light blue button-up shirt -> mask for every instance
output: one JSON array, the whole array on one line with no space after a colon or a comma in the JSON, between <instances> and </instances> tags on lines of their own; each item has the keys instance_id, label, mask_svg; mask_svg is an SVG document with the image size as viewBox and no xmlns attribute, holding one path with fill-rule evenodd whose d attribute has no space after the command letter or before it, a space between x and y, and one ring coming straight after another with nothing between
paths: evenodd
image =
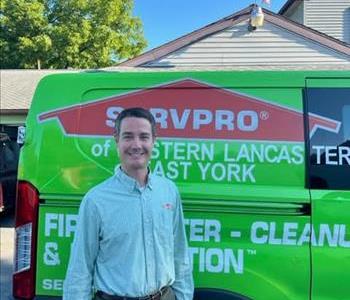
<instances>
[{"instance_id":1,"label":"light blue button-up shirt","mask_svg":"<svg viewBox=\"0 0 350 300\"><path fill-rule=\"evenodd\" d=\"M70 260L64 285L63 300L87 300L92 298L93 290L100 290L108 294L132 297L140 297L153 294L165 286L171 286L178 300L189 300L193 298L193 285L192 272L189 258L180 196L174 183L164 178L149 173L147 185L142 189L137 182L118 168L115 175L95 187L88 192L81 203L76 232L71 252Z\"/></svg>"}]
</instances>

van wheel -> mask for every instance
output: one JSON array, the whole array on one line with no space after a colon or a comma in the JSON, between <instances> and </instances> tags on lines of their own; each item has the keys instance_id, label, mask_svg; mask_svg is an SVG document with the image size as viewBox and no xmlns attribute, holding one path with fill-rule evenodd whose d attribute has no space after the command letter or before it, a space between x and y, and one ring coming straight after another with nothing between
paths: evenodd
<instances>
[{"instance_id":1,"label":"van wheel","mask_svg":"<svg viewBox=\"0 0 350 300\"><path fill-rule=\"evenodd\" d=\"M230 291L218 289L206 288L196 288L194 293L194 297L193 300L214 300L212 299L219 300L251 300L253 299L247 297Z\"/></svg>"}]
</instances>

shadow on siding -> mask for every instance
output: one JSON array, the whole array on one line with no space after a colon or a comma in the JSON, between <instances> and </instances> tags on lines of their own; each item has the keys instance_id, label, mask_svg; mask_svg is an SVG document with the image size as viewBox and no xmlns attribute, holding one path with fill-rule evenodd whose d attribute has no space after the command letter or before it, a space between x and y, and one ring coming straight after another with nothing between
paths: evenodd
<instances>
[{"instance_id":1,"label":"shadow on siding","mask_svg":"<svg viewBox=\"0 0 350 300\"><path fill-rule=\"evenodd\" d=\"M344 11L343 22L343 39L346 43L350 44L350 7Z\"/></svg>"}]
</instances>

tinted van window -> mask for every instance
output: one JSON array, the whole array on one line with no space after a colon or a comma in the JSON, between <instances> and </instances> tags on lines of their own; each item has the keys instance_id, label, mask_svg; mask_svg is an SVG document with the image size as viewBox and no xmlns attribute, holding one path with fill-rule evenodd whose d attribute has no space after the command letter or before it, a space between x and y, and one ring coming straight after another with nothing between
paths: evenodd
<instances>
[{"instance_id":1,"label":"tinted van window","mask_svg":"<svg viewBox=\"0 0 350 300\"><path fill-rule=\"evenodd\" d=\"M308 88L306 91L306 107L308 111L308 120L307 124L309 136L308 152L309 160L309 187L315 189L350 189L350 88Z\"/></svg>"}]
</instances>

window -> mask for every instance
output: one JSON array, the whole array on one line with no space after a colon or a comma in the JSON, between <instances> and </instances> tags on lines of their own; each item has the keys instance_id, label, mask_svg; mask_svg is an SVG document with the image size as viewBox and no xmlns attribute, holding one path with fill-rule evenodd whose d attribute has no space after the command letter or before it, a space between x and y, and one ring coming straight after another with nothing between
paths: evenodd
<instances>
[{"instance_id":1,"label":"window","mask_svg":"<svg viewBox=\"0 0 350 300\"><path fill-rule=\"evenodd\" d=\"M350 88L308 88L306 92L307 126L309 137L307 153L309 162L308 175L308 186L313 189L350 189Z\"/></svg>"}]
</instances>

